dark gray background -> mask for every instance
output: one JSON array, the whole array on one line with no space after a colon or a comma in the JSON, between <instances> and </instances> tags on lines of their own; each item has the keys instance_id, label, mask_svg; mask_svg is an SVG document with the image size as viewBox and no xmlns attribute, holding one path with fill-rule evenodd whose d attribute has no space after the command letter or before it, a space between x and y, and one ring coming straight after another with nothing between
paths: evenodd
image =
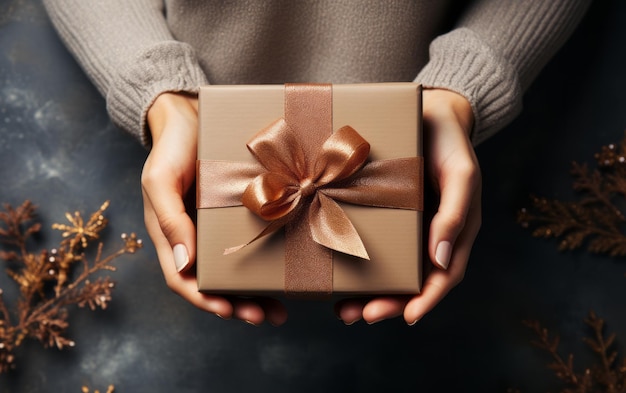
<instances>
[{"instance_id":1,"label":"dark gray background","mask_svg":"<svg viewBox=\"0 0 626 393\"><path fill-rule=\"evenodd\" d=\"M552 330L561 332L563 353L573 351L578 369L595 360L581 340L588 332L582 321L591 308L608 320L610 330L618 333L617 348L626 353L626 262L583 252L558 253L555 242L534 238L515 222L517 210L529 204L529 193L572 200L570 161L593 163L593 154L608 143L620 141L626 128L626 1L596 1L571 40L550 63L525 96L525 112L507 128L477 148L484 176L484 223L476 244L465 280L437 308L413 328L396 319L371 326L361 323L346 327L333 316L331 304L289 302L290 320L283 328L253 327L237 321L226 322L196 310L167 289L143 224L139 177L146 152L136 141L109 123L102 99L58 39L39 1L0 0L0 201L18 205L26 198L37 204L44 231L35 249L55 246L60 236L48 228L54 222L64 222L64 211L80 210L87 214L97 209L106 198L113 202L107 214L111 222L103 237L107 251L117 249L119 233L135 231L149 244L141 253L117 261L118 271L110 274L118 283L107 311L72 310L69 333L78 345L66 351L44 350L31 340L18 349L17 371L0 376L0 392L78 392L83 384L102 390L114 383L117 392L237 392L241 391L312 392L324 391L361 392L503 392L511 386L526 392L556 391L561 385L546 365L548 356L528 344L534 336L520 321L537 318ZM15 300L15 284L0 273L0 283L8 302Z\"/></svg>"}]
</instances>

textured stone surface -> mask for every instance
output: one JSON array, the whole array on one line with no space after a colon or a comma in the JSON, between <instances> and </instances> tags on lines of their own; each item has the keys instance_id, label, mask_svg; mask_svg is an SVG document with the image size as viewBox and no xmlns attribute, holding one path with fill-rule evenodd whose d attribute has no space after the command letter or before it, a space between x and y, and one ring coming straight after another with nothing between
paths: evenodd
<instances>
[{"instance_id":1,"label":"textured stone surface","mask_svg":"<svg viewBox=\"0 0 626 393\"><path fill-rule=\"evenodd\" d=\"M70 333L77 347L62 352L42 349L37 343L27 343L18 350L18 371L0 377L0 392L78 392L83 384L102 390L114 383L117 392L219 392L418 391L503 391L512 386L528 392L558 390L558 381L546 367L547 356L528 344L533 334L520 323L524 319L539 319L549 328L562 333L562 349L575 352L580 366L592 358L580 338L586 331L582 321L591 308L608 320L610 330L617 332L621 353L626 352L626 262L580 252L558 253L556 243L533 238L515 222L516 210L529 204L529 193L566 199L574 197L568 172L571 160L591 162L601 146L621 139L624 131L626 40L626 3L617 0L595 3L571 41L560 51L527 93L524 113L514 123L477 149L484 175L484 222L464 281L425 319L410 329L398 319L371 326L361 323L346 327L334 317L330 303L289 302L290 322L278 329L267 326L257 328L235 321L226 322L193 308L166 288L143 224L139 177L146 152L137 142L109 123L102 99L57 38L38 0L0 0L0 201L16 205L29 198L39 206L39 216L45 227L62 220L65 210L94 211L107 198L113 202L107 213L111 223L103 239L111 251L121 232L136 231L149 245L138 254L118 261L119 270L111 274L118 284L108 310L95 312L79 310L70 319ZM13 283L0 273L0 284L10 301L15 295ZM49 247L59 242L55 233L47 229L38 246Z\"/></svg>"}]
</instances>

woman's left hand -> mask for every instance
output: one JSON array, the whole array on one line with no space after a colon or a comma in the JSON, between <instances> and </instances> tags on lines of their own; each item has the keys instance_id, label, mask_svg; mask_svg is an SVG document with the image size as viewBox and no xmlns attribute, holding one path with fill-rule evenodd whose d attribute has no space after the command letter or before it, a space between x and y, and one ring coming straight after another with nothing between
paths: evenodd
<instances>
[{"instance_id":1,"label":"woman's left hand","mask_svg":"<svg viewBox=\"0 0 626 393\"><path fill-rule=\"evenodd\" d=\"M424 150L426 170L432 181L434 189L440 194L439 206L430 224L428 240L428 256L434 267L430 269L424 269L425 275L421 293L415 296L386 296L380 297L342 300L336 304L336 313L347 325L362 319L371 324L386 319L403 315L404 319L409 325L413 325L440 302L448 292L463 280L472 246L481 225L481 173L470 139L474 119L471 105L464 97L451 91L440 89L424 89L423 94Z\"/></svg>"}]
</instances>

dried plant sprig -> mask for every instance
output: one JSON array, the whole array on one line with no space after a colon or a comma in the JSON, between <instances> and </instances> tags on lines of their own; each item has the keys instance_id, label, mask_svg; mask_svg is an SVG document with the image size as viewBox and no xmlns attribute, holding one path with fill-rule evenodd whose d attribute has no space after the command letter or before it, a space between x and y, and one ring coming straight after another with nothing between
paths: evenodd
<instances>
[{"instance_id":1,"label":"dried plant sprig","mask_svg":"<svg viewBox=\"0 0 626 393\"><path fill-rule=\"evenodd\" d=\"M15 367L15 350L27 337L41 341L44 347L54 347L61 349L76 344L65 335L68 327L68 306L88 307L93 310L97 308L105 309L111 299L111 294L114 284L108 276L89 280L95 273L103 270L114 271L113 260L125 254L132 254L142 247L142 241L134 234L122 234L123 246L109 255L102 256L103 244L98 242L96 257L90 262L85 255L85 251L107 225L107 219L102 215L109 205L108 200L85 222L79 212L65 214L71 225L54 223L53 228L63 231L62 238L58 248L30 254L27 244L29 238L42 227L37 223L33 224L35 208L28 200L15 209L5 204L5 211L0 213L0 240L12 250L0 252L0 258L13 262L6 272L18 285L20 292L16 307L10 310L4 301L0 289L0 374Z\"/></svg>"},{"instance_id":2,"label":"dried plant sprig","mask_svg":"<svg viewBox=\"0 0 626 393\"><path fill-rule=\"evenodd\" d=\"M559 250L571 250L579 248L586 244L589 252L615 256L626 256L626 216L622 209L626 201L626 134L619 145L613 144L602 147L595 157L598 168L591 171L587 164L573 163L571 173L574 179L572 188L581 194L577 202L570 202L531 196L531 207L519 210L517 220L525 228L533 227L532 236L559 239Z\"/></svg>"},{"instance_id":3,"label":"dried plant sprig","mask_svg":"<svg viewBox=\"0 0 626 393\"><path fill-rule=\"evenodd\" d=\"M575 391L585 392L590 391L591 386L590 373L586 371L580 374L575 372L573 363L574 355L570 353L565 360L559 353L558 348L560 341L560 335L551 336L548 330L542 326L538 321L524 321L525 325L534 331L537 339L532 341L531 344L549 353L552 359L548 366L560 380L569 385L578 388Z\"/></svg>"},{"instance_id":4,"label":"dried plant sprig","mask_svg":"<svg viewBox=\"0 0 626 393\"><path fill-rule=\"evenodd\" d=\"M574 366L574 357L571 353L564 359L559 353L559 344L560 340L558 334L553 335L537 321L523 321L534 332L537 338L530 343L547 352L553 360L547 365L566 386L560 392L565 393L575 392L580 393L594 392L615 393L626 393L626 358L622 366L618 364L617 359L619 355L615 348L615 335L611 334L606 338L604 332L605 322L592 311L584 321L592 330L592 336L583 339L599 358L599 363L586 368L581 372L576 372Z\"/></svg>"},{"instance_id":5,"label":"dried plant sprig","mask_svg":"<svg viewBox=\"0 0 626 393\"><path fill-rule=\"evenodd\" d=\"M614 348L616 335L613 333L605 337L604 335L605 321L597 316L592 310L589 315L585 320L586 324L591 327L593 334L591 337L585 337L584 340L591 349L599 356L601 363L593 367L593 374L596 375L599 383L606 387L606 391L610 393L618 392L621 393L626 392L626 358L623 359L623 364L618 366L617 359L619 355L617 350Z\"/></svg>"},{"instance_id":6,"label":"dried plant sprig","mask_svg":"<svg viewBox=\"0 0 626 393\"><path fill-rule=\"evenodd\" d=\"M9 245L19 248L22 255L26 253L25 247L29 237L41 230L41 224L36 222L32 223L36 207L28 200L15 209L10 204L3 204L4 211L0 211L0 222L4 223L6 227L0 227L0 242ZM8 251L0 250L0 258L6 260L15 260L19 255L13 251Z\"/></svg>"}]
</instances>

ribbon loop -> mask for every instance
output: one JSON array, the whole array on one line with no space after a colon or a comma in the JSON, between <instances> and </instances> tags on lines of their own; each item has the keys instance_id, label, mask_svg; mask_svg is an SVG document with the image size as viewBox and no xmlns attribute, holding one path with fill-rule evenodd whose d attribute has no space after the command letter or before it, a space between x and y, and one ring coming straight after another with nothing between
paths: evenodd
<instances>
[{"instance_id":1,"label":"ribbon loop","mask_svg":"<svg viewBox=\"0 0 626 393\"><path fill-rule=\"evenodd\" d=\"M268 126L257 133L247 144L249 150L258 162L271 172L282 173L287 174L296 179L305 175L305 158L304 151L300 142L295 136L283 117L275 121Z\"/></svg>"},{"instance_id":2,"label":"ribbon loop","mask_svg":"<svg viewBox=\"0 0 626 393\"><path fill-rule=\"evenodd\" d=\"M315 172L318 178L317 182L320 184L327 184L334 181L342 180L356 173L365 163L369 155L370 149L369 143L350 126L344 126L331 135L324 143L319 156L315 164Z\"/></svg>"},{"instance_id":3,"label":"ribbon loop","mask_svg":"<svg viewBox=\"0 0 626 393\"><path fill-rule=\"evenodd\" d=\"M296 207L300 199L300 190L298 182L288 176L281 173L273 172L267 172L257 176L247 187L242 196L242 204L254 213L266 221L271 221L285 216Z\"/></svg>"}]
</instances>

